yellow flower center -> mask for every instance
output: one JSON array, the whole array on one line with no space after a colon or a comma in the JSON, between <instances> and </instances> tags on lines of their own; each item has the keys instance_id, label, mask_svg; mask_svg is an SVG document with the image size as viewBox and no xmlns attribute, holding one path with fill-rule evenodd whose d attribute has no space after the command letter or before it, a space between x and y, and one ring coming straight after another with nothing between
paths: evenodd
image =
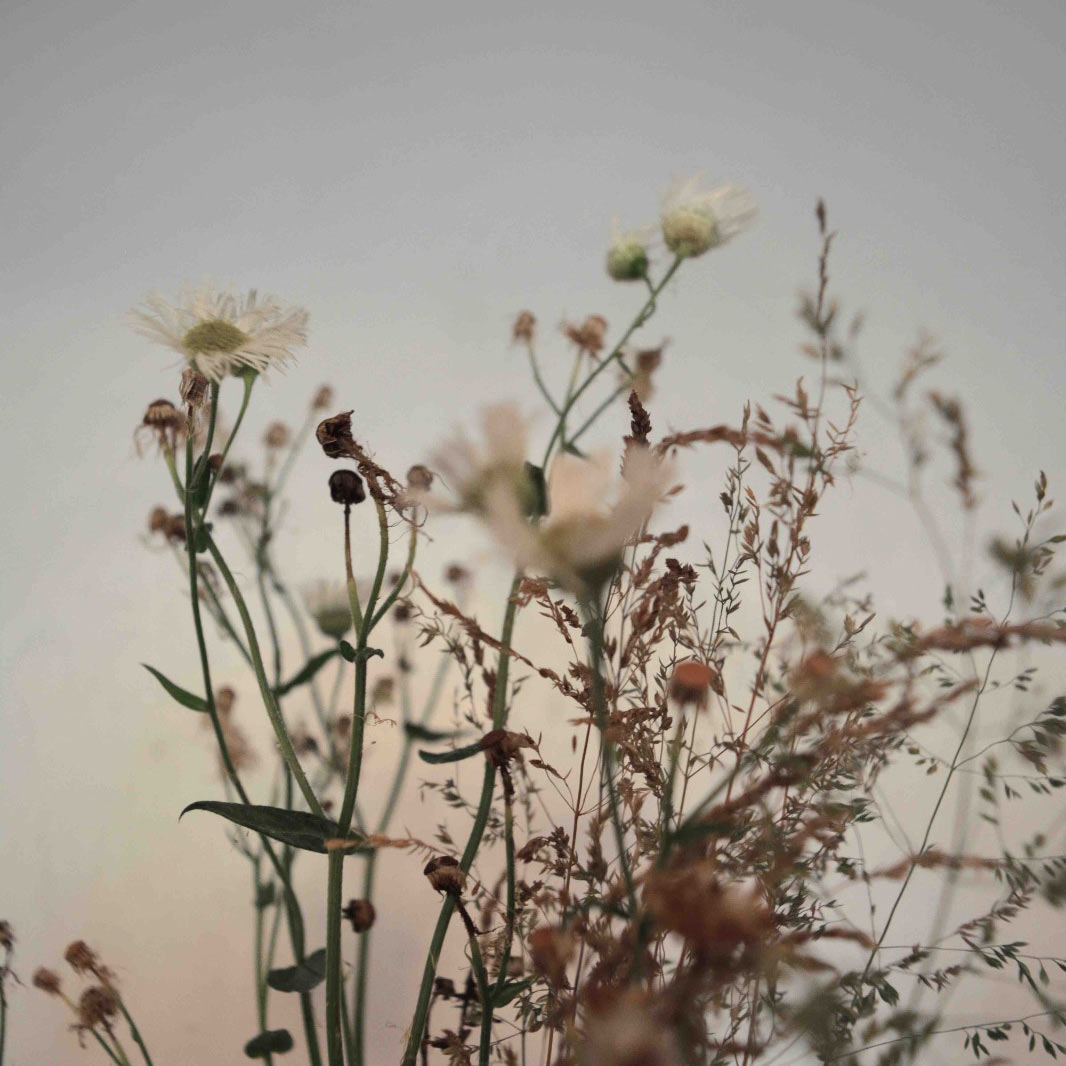
<instances>
[{"instance_id":1,"label":"yellow flower center","mask_svg":"<svg viewBox=\"0 0 1066 1066\"><path fill-rule=\"evenodd\" d=\"M192 353L232 353L241 347L248 339L247 334L228 321L217 319L201 321L186 333L182 343L186 350Z\"/></svg>"}]
</instances>

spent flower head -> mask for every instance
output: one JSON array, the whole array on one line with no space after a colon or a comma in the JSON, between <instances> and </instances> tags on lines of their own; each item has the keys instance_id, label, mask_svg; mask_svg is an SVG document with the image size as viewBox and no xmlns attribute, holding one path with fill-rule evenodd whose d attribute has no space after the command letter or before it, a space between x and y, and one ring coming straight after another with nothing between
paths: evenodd
<instances>
[{"instance_id":1,"label":"spent flower head","mask_svg":"<svg viewBox=\"0 0 1066 1066\"><path fill-rule=\"evenodd\" d=\"M754 219L757 210L754 198L743 188L733 185L720 185L707 188L699 177L676 180L664 198L661 217L663 239L667 247L678 257L696 257L730 240L749 226Z\"/></svg>"},{"instance_id":2,"label":"spent flower head","mask_svg":"<svg viewBox=\"0 0 1066 1066\"><path fill-rule=\"evenodd\" d=\"M175 303L157 294L148 295L143 306L131 312L132 323L137 332L178 352L203 376L216 382L245 368L258 372L284 366L293 358L293 350L306 344L308 315L304 309L284 306L271 297L261 299L254 289L243 297L205 285L198 289L186 289Z\"/></svg>"}]
</instances>

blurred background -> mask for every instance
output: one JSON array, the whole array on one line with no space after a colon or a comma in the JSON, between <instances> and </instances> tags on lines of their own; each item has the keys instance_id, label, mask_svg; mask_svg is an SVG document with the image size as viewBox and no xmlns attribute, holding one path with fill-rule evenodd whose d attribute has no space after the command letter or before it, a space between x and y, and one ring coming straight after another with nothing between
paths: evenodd
<instances>
[{"instance_id":1,"label":"blurred background","mask_svg":"<svg viewBox=\"0 0 1066 1066\"><path fill-rule=\"evenodd\" d=\"M735 3L668 0L664 3L335 3L6 0L0 5L0 93L4 437L0 739L0 912L19 936L14 967L24 980L81 936L119 973L158 1064L245 1062L230 1031L253 1035L250 886L244 865L206 814L176 822L185 803L221 794L208 736L139 667L143 660L188 683L197 675L185 592L173 560L144 543L149 508L169 499L165 468L134 453L132 434L149 400L177 394L174 359L131 333L122 316L152 288L169 295L202 277L268 292L310 309L312 341L297 366L258 390L245 441L254 444L272 419L298 424L317 385L328 382L384 463L401 472L488 400L532 396L523 355L508 345L511 321L522 308L539 316L545 372L559 383L570 364L557 323L596 311L621 330L641 298L603 273L609 222L655 223L662 192L676 174L697 171L750 188L762 209L755 229L683 270L642 339L670 341L651 411L658 431L737 421L745 399L765 401L816 369L801 353L796 294L814 284L818 244L813 205L824 196L837 237L830 273L845 311L866 314L859 350L873 393L890 390L905 350L928 328L948 356L930 382L966 402L981 479L973 584L997 581L982 552L989 533L1014 533L1009 500L1030 501L1032 479L1045 468L1055 495L1065 439L1061 296L1066 256L1061 107L1066 84L1066 10L1059 2ZM914 514L857 476L823 516L820 583L864 570L883 612L938 619L943 582ZM394 907L378 923L370 1034L377 1062L397 1055L436 904L412 859L390 855L382 882ZM278 552L293 583L341 574L339 525L324 492L330 465L309 448L298 463ZM13 1066L78 1060L62 1011L32 988L13 989L8 1050ZM438 536L421 567L433 577L453 558L482 563L471 609L491 625L506 576L461 523ZM865 462L889 476L901 469L896 437L871 415L859 435ZM428 833L445 815L414 791L400 823ZM216 673L254 701L249 681L223 653ZM378 728L369 767L385 766L394 734ZM719 485L702 486L698 465L688 478L713 504ZM615 412L600 439L614 441L624 419ZM947 495L947 467L930 484Z\"/></svg>"}]
</instances>

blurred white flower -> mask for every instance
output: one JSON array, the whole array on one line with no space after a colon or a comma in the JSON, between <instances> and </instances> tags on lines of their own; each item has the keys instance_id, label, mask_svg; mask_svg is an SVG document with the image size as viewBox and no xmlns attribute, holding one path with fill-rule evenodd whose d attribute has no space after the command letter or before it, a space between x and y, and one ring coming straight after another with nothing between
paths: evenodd
<instances>
[{"instance_id":1,"label":"blurred white flower","mask_svg":"<svg viewBox=\"0 0 1066 1066\"><path fill-rule=\"evenodd\" d=\"M303 598L308 611L323 634L335 640L339 639L351 628L352 622L351 611L346 584L338 581L321 580L303 588ZM362 600L366 591L362 586L362 582L357 581L357 589Z\"/></svg>"},{"instance_id":2,"label":"blurred white flower","mask_svg":"<svg viewBox=\"0 0 1066 1066\"><path fill-rule=\"evenodd\" d=\"M514 403L500 403L484 408L481 415L483 443L475 443L461 430L431 456L434 468L454 496L451 500L437 493L415 487L409 493L410 499L433 510L483 513L487 498L495 486L501 485L516 498L525 497L528 503L531 485L525 466L527 447L527 421Z\"/></svg>"},{"instance_id":3,"label":"blurred white flower","mask_svg":"<svg viewBox=\"0 0 1066 1066\"><path fill-rule=\"evenodd\" d=\"M624 992L616 1002L592 1014L587 1021L580 1061L596 1066L681 1066L684 1061L673 1027L666 1024L644 994L634 989Z\"/></svg>"},{"instance_id":4,"label":"blurred white flower","mask_svg":"<svg viewBox=\"0 0 1066 1066\"><path fill-rule=\"evenodd\" d=\"M244 297L206 285L197 290L186 289L175 304L157 294L148 295L143 306L131 312L132 326L140 334L178 352L204 376L216 382L245 367L261 372L284 365L293 358L293 349L306 344L308 313L302 308L286 308L272 298L260 299L254 289Z\"/></svg>"},{"instance_id":5,"label":"blurred white flower","mask_svg":"<svg viewBox=\"0 0 1066 1066\"><path fill-rule=\"evenodd\" d=\"M519 498L502 484L495 486L488 499L485 519L498 542L513 556L518 566L548 575L580 597L593 592L617 570L626 543L639 532L670 485L672 468L647 448L630 448L619 484L612 486L609 456L584 459L568 454L558 454L551 467L547 482L548 514L539 524L531 524Z\"/></svg>"},{"instance_id":6,"label":"blurred white flower","mask_svg":"<svg viewBox=\"0 0 1066 1066\"><path fill-rule=\"evenodd\" d=\"M699 177L676 180L664 198L661 219L663 237L667 246L676 256L695 257L730 240L751 224L757 212L757 205L750 193L738 186L726 185L705 188Z\"/></svg>"},{"instance_id":7,"label":"blurred white flower","mask_svg":"<svg viewBox=\"0 0 1066 1066\"><path fill-rule=\"evenodd\" d=\"M608 274L612 279L619 281L639 280L646 277L649 265L648 246L648 233L644 230L622 230L613 219L611 227L611 240L606 258L606 266Z\"/></svg>"}]
</instances>

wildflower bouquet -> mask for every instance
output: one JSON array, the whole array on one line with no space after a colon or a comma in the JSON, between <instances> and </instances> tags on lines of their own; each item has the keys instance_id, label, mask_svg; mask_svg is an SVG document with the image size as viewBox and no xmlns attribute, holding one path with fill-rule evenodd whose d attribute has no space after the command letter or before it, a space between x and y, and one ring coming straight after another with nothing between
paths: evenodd
<instances>
[{"instance_id":1,"label":"wildflower bouquet","mask_svg":"<svg viewBox=\"0 0 1066 1066\"><path fill-rule=\"evenodd\" d=\"M1061 786L1066 696L1034 701L1031 665L1018 673L1015 648L1051 658L1066 638L1053 552L1064 537L1043 532L1051 502L1043 473L1014 537L992 545L1010 587L1002 604L965 595L948 542L940 542L946 590L942 620L880 622L869 597L846 583L820 599L810 591L815 517L843 475L856 472L854 442L862 389L827 283L832 234L819 204L818 286L801 307L815 374L779 400L781 417L751 403L734 420L667 434L657 431L652 391L663 348L636 345L673 277L742 232L755 213L747 192L683 184L665 199L657 247L645 231L615 232L606 271L641 294L633 321L615 339L601 315L563 325L573 364L561 391L541 366L534 315L522 312L513 325L551 428L537 441L519 404L495 405L401 475L373 449L374 421L319 389L301 430L270 426L261 467L239 458L240 430L260 377L282 367L306 341L306 312L204 288L172 304L154 296L134 317L138 329L182 355L178 398L149 404L137 440L161 453L175 501L151 512L150 534L171 549L187 585L201 676L187 689L149 666L167 696L209 722L222 764L222 797L183 797L184 812L204 812L236 828L233 843L253 871L256 1032L231 1034L248 1058L353 1066L389 1061L607 1066L940 1060L940 1034L956 1032L967 1055L1061 1053L1063 957L1011 937L1010 926L1066 900L1066 859L1055 851L1058 832L1025 832ZM381 850L397 849L439 900L397 1047L368 1045L367 991L389 956L370 954L375 920L391 906L374 881ZM321 478L337 508L333 573L298 600L275 559L275 535L295 457L314 434ZM925 346L910 354L891 402L910 457L909 482L898 489L939 537L920 487L929 456L918 415L926 407L947 426L959 506L972 512L976 472L961 404L916 384L937 356ZM32 982L73 1010L77 1032L122 1066L153 1059L112 973L88 945L75 943L66 960L89 983L79 999L67 997L60 974L39 969ZM454 564L440 586L418 568L427 535L446 541L477 521L514 567L498 631L484 629L470 608L471 566ZM211 654L222 640L238 650L275 736L278 770L272 790L252 785L253 751L235 711L235 690L217 683ZM953 994L1007 974L1032 1004L957 1026L946 1011ZM396 831L396 813L418 765L426 793L452 809L451 824L429 842ZM378 709L398 698L404 743L395 767L363 766ZM894 825L884 790L934 774L917 836ZM685 457L697 448L723 455L723 484L682 486ZM325 927L310 926L292 871L311 866L325 903ZM663 524L693 497L719 501L719 521ZM595 439L603 413L625 403L631 424L623 440ZM281 996L299 1000L300 1030L271 1027L271 1004ZM375 512L377 543L353 544L353 508ZM905 914L922 899L926 935L898 944ZM480 766L480 789L468 796L454 773L462 760ZM252 578L238 580L222 535L246 550ZM433 649L443 651L416 704L414 680ZM226 433L219 405L232 389L240 404ZM300 667L283 671L282 646L299 645ZM311 708L314 727L294 725L293 703ZM0 932L9 977L13 933ZM374 561L357 579L354 558Z\"/></svg>"}]
</instances>

